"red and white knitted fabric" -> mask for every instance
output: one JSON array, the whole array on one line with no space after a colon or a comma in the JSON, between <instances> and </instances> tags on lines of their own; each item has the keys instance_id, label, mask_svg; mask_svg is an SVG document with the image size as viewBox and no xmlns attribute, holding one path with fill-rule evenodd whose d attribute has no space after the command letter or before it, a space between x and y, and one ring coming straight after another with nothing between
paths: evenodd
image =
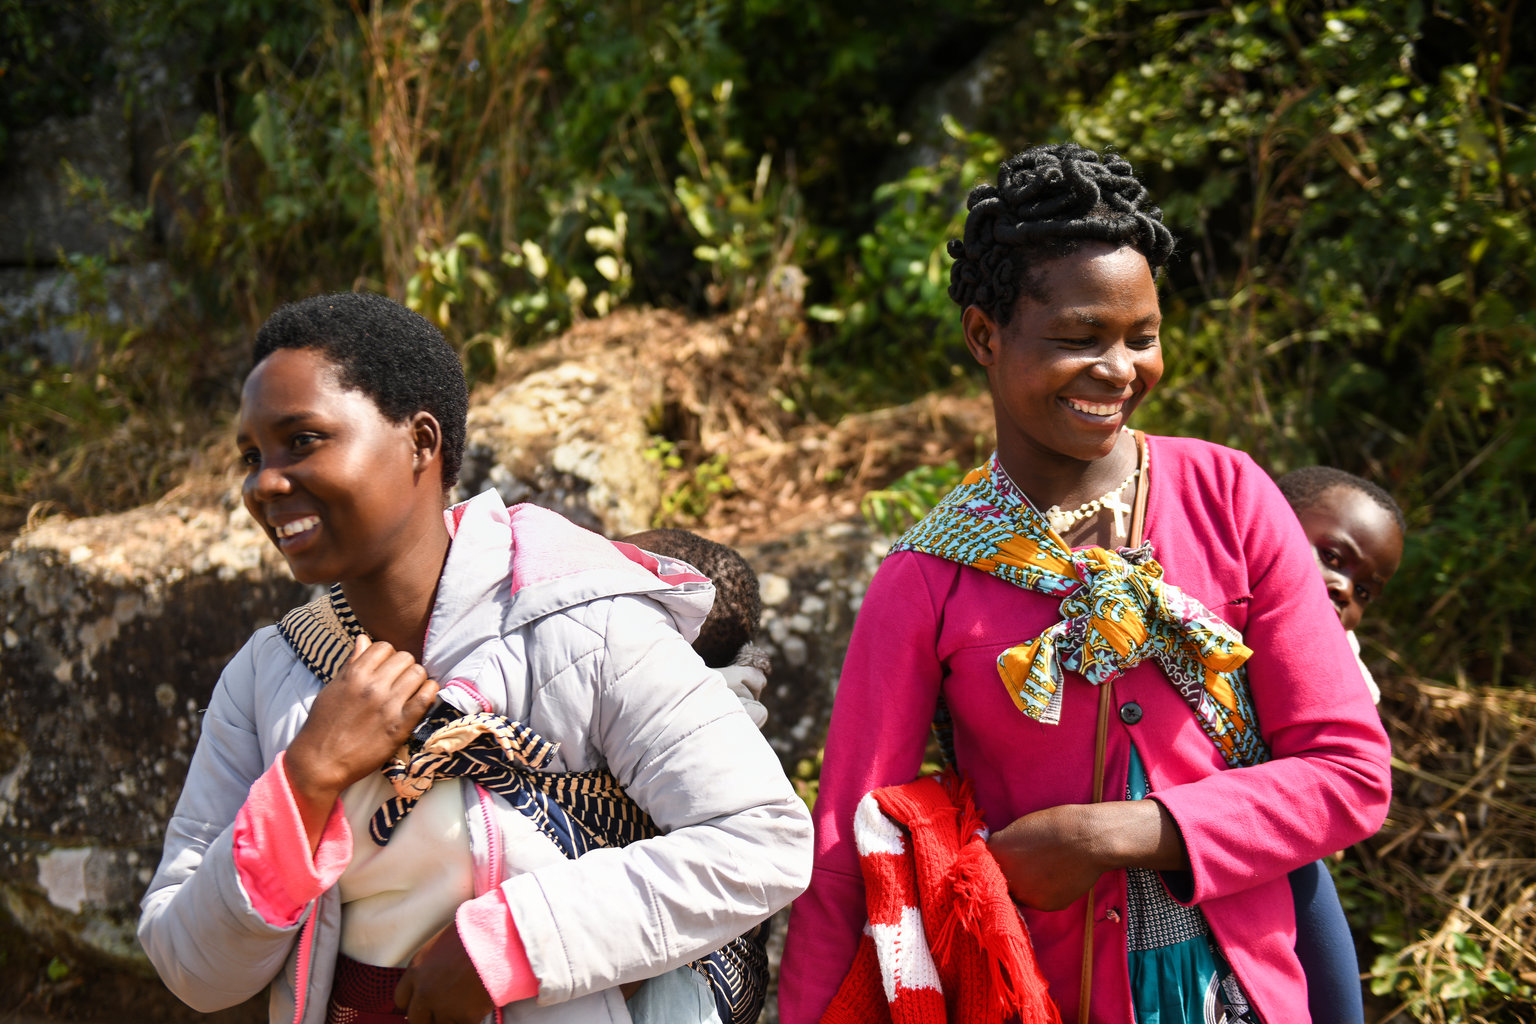
<instances>
[{"instance_id":1,"label":"red and white knitted fabric","mask_svg":"<svg viewBox=\"0 0 1536 1024\"><path fill-rule=\"evenodd\" d=\"M931 1024L938 1021L959 1024L1061 1024L1060 1014L1050 997L1019 912L1008 895L1005 878L985 846L986 830L966 783L940 775L866 794L855 812L854 833L866 886L869 921L848 975L821 1020L823 1024Z\"/></svg>"}]
</instances>

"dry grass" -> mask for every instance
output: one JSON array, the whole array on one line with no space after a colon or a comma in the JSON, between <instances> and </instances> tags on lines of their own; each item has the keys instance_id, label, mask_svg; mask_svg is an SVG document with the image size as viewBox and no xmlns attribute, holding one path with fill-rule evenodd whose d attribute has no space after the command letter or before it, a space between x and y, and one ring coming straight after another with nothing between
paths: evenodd
<instances>
[{"instance_id":1,"label":"dry grass","mask_svg":"<svg viewBox=\"0 0 1536 1024\"><path fill-rule=\"evenodd\" d=\"M670 474L666 487L684 487L697 466L720 456L734 487L712 498L699 515L668 524L697 529L716 540L732 544L774 539L815 525L858 517L861 497L916 466L955 460L967 467L983 459L994 444L990 398L958 391L930 394L905 405L842 416L830 424L805 410L804 331L797 312L783 307L769 293L739 312L698 322L670 312L623 309L600 320L579 323L555 342L512 353L498 379L501 383L565 360L619 347L634 353L648 372L664 380L665 406L655 411L654 432L676 444L684 465Z\"/></svg>"},{"instance_id":2,"label":"dry grass","mask_svg":"<svg viewBox=\"0 0 1536 1024\"><path fill-rule=\"evenodd\" d=\"M353 3L368 61L368 105L372 162L370 170L378 201L385 282L391 295L401 295L420 264L418 249L439 250L464 231L487 231L491 225L504 246L515 242L518 202L527 198L516 184L527 178L528 135L548 73L543 66L549 14L546 0L531 0L518 10L518 29L506 32L507 4L493 0L450 0L435 5L414 0L400 5ZM424 40L422 26L428 22L454 28ZM458 135L444 131L443 125L463 126Z\"/></svg>"},{"instance_id":3,"label":"dry grass","mask_svg":"<svg viewBox=\"0 0 1536 1024\"><path fill-rule=\"evenodd\" d=\"M1392 966L1394 985L1369 1018L1378 1021L1531 1021L1536 1008L1529 991L1536 987L1536 808L1530 796L1536 788L1536 692L1469 685L1450 686L1425 679L1388 680L1382 707L1393 741L1396 792L1391 817L1377 836L1354 850L1364 866L1364 884L1378 896L1377 930L1404 940ZM1516 985L1516 993L1499 993L1498 984Z\"/></svg>"}]
</instances>

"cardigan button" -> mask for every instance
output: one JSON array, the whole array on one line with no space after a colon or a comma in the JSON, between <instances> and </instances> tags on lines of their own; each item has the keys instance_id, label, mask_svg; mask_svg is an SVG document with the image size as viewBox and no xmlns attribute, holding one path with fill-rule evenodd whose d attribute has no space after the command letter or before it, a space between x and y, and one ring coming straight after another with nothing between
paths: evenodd
<instances>
[{"instance_id":1,"label":"cardigan button","mask_svg":"<svg viewBox=\"0 0 1536 1024\"><path fill-rule=\"evenodd\" d=\"M1122 705L1119 710L1119 715L1123 723L1127 725L1135 725L1143 718L1143 712L1139 704L1133 701L1130 701Z\"/></svg>"}]
</instances>

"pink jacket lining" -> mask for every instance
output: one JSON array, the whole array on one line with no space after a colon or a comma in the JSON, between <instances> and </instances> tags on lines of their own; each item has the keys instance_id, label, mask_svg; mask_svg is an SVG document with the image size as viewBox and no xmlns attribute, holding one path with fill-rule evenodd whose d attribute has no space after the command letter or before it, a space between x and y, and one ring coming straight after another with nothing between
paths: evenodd
<instances>
[{"instance_id":1,"label":"pink jacket lining","mask_svg":"<svg viewBox=\"0 0 1536 1024\"><path fill-rule=\"evenodd\" d=\"M236 871L254 909L268 923L276 927L293 927L309 904L338 880L350 862L353 836L339 803L332 809L313 853L285 771L285 752L280 752L270 768L254 783L234 822L233 846Z\"/></svg>"},{"instance_id":2,"label":"pink jacket lining","mask_svg":"<svg viewBox=\"0 0 1536 1024\"><path fill-rule=\"evenodd\" d=\"M353 835L339 803L333 808L313 856L309 851L308 838L287 777L284 751L254 784L234 823L234 860L239 877L256 912L273 927L291 927L299 922L308 904L334 885L350 863ZM461 905L455 917L460 939L493 1000L500 1005L537 995L539 984L500 888Z\"/></svg>"}]
</instances>

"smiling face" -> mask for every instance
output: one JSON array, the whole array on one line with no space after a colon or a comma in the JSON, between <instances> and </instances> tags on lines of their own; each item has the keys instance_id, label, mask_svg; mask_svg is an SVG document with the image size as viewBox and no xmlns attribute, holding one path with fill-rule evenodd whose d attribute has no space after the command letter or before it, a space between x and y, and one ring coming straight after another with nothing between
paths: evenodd
<instances>
[{"instance_id":1,"label":"smiling face","mask_svg":"<svg viewBox=\"0 0 1536 1024\"><path fill-rule=\"evenodd\" d=\"M1163 364L1158 335L1162 315L1149 262L1132 247L1091 242L1075 253L1054 260L1039 269L1036 279L1047 302L1022 294L1007 324L1000 326L975 305L966 309L964 321L967 343L974 357L986 368L998 429L998 450L1006 468L1027 491L1030 487L1016 475L1028 466L1053 476L1087 473L1087 465L1112 453L1130 416L1163 374Z\"/></svg>"},{"instance_id":2,"label":"smiling face","mask_svg":"<svg viewBox=\"0 0 1536 1024\"><path fill-rule=\"evenodd\" d=\"M424 411L396 424L389 421L365 392L341 387L336 365L316 349L278 349L256 366L245 381L236 442L247 471L242 494L248 511L283 554L297 580L306 583L367 583L412 568L412 553L432 546L423 542L443 530L440 458L441 440L434 417Z\"/></svg>"},{"instance_id":3,"label":"smiling face","mask_svg":"<svg viewBox=\"0 0 1536 1024\"><path fill-rule=\"evenodd\" d=\"M1376 599L1400 565L1404 537L1391 513L1362 492L1346 485L1326 489L1310 506L1296 512L1314 551L1327 589L1346 631L1356 629L1367 606Z\"/></svg>"}]
</instances>

